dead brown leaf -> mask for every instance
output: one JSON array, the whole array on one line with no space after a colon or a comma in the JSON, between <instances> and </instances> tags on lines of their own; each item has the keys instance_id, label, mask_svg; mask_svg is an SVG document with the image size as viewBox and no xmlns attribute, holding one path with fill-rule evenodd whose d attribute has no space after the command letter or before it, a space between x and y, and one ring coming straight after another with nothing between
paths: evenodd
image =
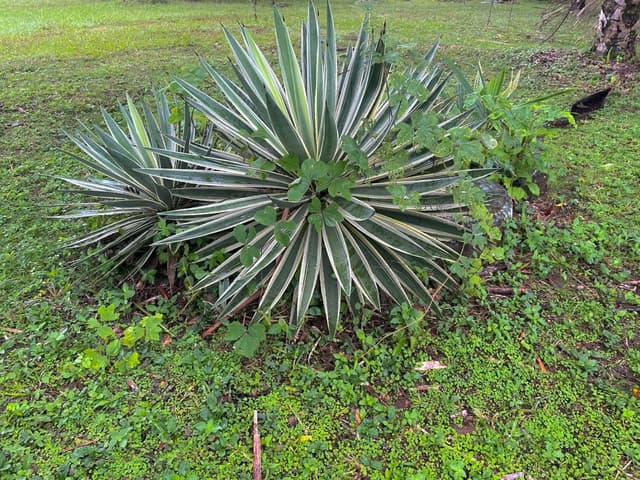
<instances>
[{"instance_id":1,"label":"dead brown leaf","mask_svg":"<svg viewBox=\"0 0 640 480\"><path fill-rule=\"evenodd\" d=\"M448 367L439 361L435 360L431 360L429 361L425 361L420 364L416 367L416 370L419 371L424 372L437 369L443 369Z\"/></svg>"}]
</instances>

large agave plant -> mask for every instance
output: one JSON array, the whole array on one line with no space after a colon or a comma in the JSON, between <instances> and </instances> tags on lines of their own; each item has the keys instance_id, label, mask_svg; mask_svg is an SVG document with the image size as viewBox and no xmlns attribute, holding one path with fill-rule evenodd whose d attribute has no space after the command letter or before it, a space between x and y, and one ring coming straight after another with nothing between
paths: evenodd
<instances>
[{"instance_id":1,"label":"large agave plant","mask_svg":"<svg viewBox=\"0 0 640 480\"><path fill-rule=\"evenodd\" d=\"M405 95L400 103L389 101L398 95L388 90L389 65L384 62L384 39L372 39L365 20L355 45L348 48L340 66L331 9L327 4L326 35L323 39L313 4L309 4L308 19L302 24L300 60L296 56L287 29L278 10L274 10L279 69L279 76L246 29L242 27L240 40L224 29L234 58L235 81L203 61L203 65L219 89L215 98L183 80L177 80L192 107L205 114L228 147L223 151L192 145L190 154L165 151L161 154L187 164L189 168L146 167L139 170L155 178L192 185L173 192L205 203L199 206L167 212L162 215L181 224L182 231L157 243L164 244L206 237L211 240L200 253L202 258L222 248L228 258L195 286L199 288L225 284L216 303L224 317L246 304L247 299L259 293L258 315L273 308L285 295L290 298L291 322L300 324L317 291L320 295L330 332L335 333L341 313L342 300L380 306L380 290L399 302L432 302L425 275L442 285L452 281L443 262L458 258L446 242L460 239L464 228L448 219L447 212L457 207L448 189L464 175L446 170L451 159L437 159L431 152L410 148L399 179L386 168L384 155L377 155L387 140L395 150L407 148L394 142L395 128L421 112L435 111L446 114L452 105L442 94L447 78L433 60L437 45L426 54L425 67L405 72L412 82L421 84L428 93L420 98ZM452 116L438 127L446 129L463 122L465 115ZM403 197L418 199L409 206L401 204Z\"/></svg>"},{"instance_id":2,"label":"large agave plant","mask_svg":"<svg viewBox=\"0 0 640 480\"><path fill-rule=\"evenodd\" d=\"M165 95L157 91L155 113L143 101L141 113L128 95L127 106L121 106L120 111L126 125L123 129L110 114L103 110L102 115L105 129L100 126L86 127L70 137L81 151L81 155L69 154L101 176L99 178L81 179L61 178L77 188L71 191L90 198L90 202L73 204L74 211L59 217L82 219L97 217L106 217L114 220L104 222L98 229L67 244L71 248L97 247L81 261L105 254L113 261L112 270L124 263L133 261L133 267L129 269L130 274L137 272L154 253L156 248L153 244L161 219L157 213L186 206L186 201L174 195L172 191L178 184L173 181L150 176L140 172L140 168L175 168L180 166L179 160L160 152L171 152L184 151L184 145L189 143L192 133L188 113L183 124L184 135L180 144L174 139L177 133L175 125L171 122L169 104Z\"/></svg>"}]
</instances>

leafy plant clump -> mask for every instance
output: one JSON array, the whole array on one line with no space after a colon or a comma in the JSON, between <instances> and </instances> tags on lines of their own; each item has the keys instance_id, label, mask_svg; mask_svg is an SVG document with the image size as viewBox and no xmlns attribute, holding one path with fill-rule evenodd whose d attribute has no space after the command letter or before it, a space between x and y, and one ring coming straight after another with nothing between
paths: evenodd
<instances>
[{"instance_id":1,"label":"leafy plant clump","mask_svg":"<svg viewBox=\"0 0 640 480\"><path fill-rule=\"evenodd\" d=\"M514 200L524 200L528 194L540 195L540 188L534 177L540 174L545 175L549 173L548 154L542 139L550 132L548 124L559 117L565 118L569 124L575 125L575 121L569 112L544 104L546 100L566 93L568 89L520 103L513 100L512 97L518 86L520 74L516 73L507 81L506 71L503 70L490 79L485 79L482 68L478 69L475 87L471 86L462 73L453 67L459 81L460 97L463 102L463 108L472 108L483 123L481 128L476 130L475 134L481 148L477 156L469 161L458 162L458 167L489 167L497 169L496 177Z\"/></svg>"},{"instance_id":2,"label":"leafy plant clump","mask_svg":"<svg viewBox=\"0 0 640 480\"><path fill-rule=\"evenodd\" d=\"M70 137L83 155L70 154L101 177L82 179L61 178L78 189L72 191L92 198L92 202L73 204L74 211L57 218L92 219L97 221L99 228L67 244L71 248L83 248L97 246L83 260L93 259L107 253L112 261L109 272L123 264L134 264L129 270L129 275L136 274L157 251L153 242L167 230L166 222L160 220L157 213L185 206L189 201L179 196L175 190L182 184L174 181L154 178L141 172L140 168L179 168L183 164L166 153L174 151L185 151L195 133L187 111L183 124L176 124L170 120L171 112L168 99L163 93L157 91L155 114L146 103L142 103L143 116L131 98L127 95L127 107L120 106L120 112L127 126L123 129L109 112L102 111L105 128L100 126L86 127ZM100 222L104 217L115 221ZM182 141L175 139L182 132Z\"/></svg>"},{"instance_id":3,"label":"leafy plant clump","mask_svg":"<svg viewBox=\"0 0 640 480\"><path fill-rule=\"evenodd\" d=\"M128 252L155 236L160 220L177 224L177 232L150 244L151 248L198 240L206 244L197 253L200 262L224 252L224 260L194 286L198 289L218 286L215 306L225 318L259 297L254 319L270 311L285 297L290 299L290 324L300 326L309 307L321 301L330 334L335 334L344 303L352 307L359 304L381 305L381 291L399 303L408 302L433 303L428 281L447 287L456 284L446 269L459 255L447 242L463 240L464 226L451 220L463 207L450 190L465 178L485 176L492 170L454 170L454 151L438 154L419 141L408 141L402 126L421 124L420 132L431 129L442 138L468 131L469 114L456 109L456 98L442 95L449 77L433 60L438 44L427 53L423 66L403 71L404 85L392 89L383 38L372 39L366 19L354 45L349 47L340 65L331 8L327 5L326 36L323 40L315 8L310 2L307 20L302 24L301 54L298 60L283 20L276 7L274 17L280 76L243 26L240 41L225 28L225 34L233 54L234 81L203 60L202 65L218 88L215 98L185 80L176 79L191 107L205 116L214 135L196 143L186 126L182 141L167 133L152 144L139 134L145 128L129 106L129 138L114 127L109 131L117 141L117 161L121 160L120 152L131 150L140 161L108 165L107 176L124 170L137 180L135 186L120 174L114 195L167 193L167 201L130 205L105 201L111 214L114 206L135 219L143 209L149 225L136 244L127 243ZM89 240L106 238L122 229L111 225ZM88 150L90 167L103 158ZM195 202L195 206L174 205L174 198ZM115 143L99 131L103 143ZM170 140L171 149L158 143ZM120 247L112 242L102 249Z\"/></svg>"},{"instance_id":4,"label":"leafy plant clump","mask_svg":"<svg viewBox=\"0 0 640 480\"><path fill-rule=\"evenodd\" d=\"M110 323L118 319L119 314L115 312L115 306L112 304L108 306L100 306L96 317L88 319L88 325L101 340L98 347L84 349L79 358L80 365L84 368L95 371L104 371L111 366L118 372L127 371L133 369L140 364L140 354L135 348L139 343L159 341L162 330L161 324L163 316L159 314L143 317L138 324L130 325L123 330L119 336L118 331Z\"/></svg>"}]
</instances>

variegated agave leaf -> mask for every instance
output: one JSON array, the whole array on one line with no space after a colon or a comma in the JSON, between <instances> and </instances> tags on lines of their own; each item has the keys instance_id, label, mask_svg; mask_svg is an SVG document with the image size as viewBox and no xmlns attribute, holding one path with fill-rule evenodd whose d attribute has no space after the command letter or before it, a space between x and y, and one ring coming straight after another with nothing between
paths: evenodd
<instances>
[{"instance_id":1,"label":"variegated agave leaf","mask_svg":"<svg viewBox=\"0 0 640 480\"><path fill-rule=\"evenodd\" d=\"M112 270L125 262L136 260L129 273L135 274L155 252L153 241L158 232L159 212L171 210L186 205L185 201L174 196L171 191L182 184L178 182L151 177L140 172L140 168L176 168L182 165L179 159L168 156L163 152L179 152L185 149L175 140L176 126L169 121L170 111L168 101L164 94L157 92L155 113L142 101L141 111L127 95L127 105L119 108L126 124L123 128L106 110L102 111L104 126L86 127L81 131L69 136L81 151L80 155L70 154L100 176L86 179L60 178L76 188L69 191L89 198L90 202L71 204L72 211L57 218L80 218L105 217L111 219L95 231L69 242L66 246L72 248L96 247L91 254L80 259L82 261L104 254L108 254L113 262ZM182 144L192 136L189 119L183 123L185 133Z\"/></svg>"}]
</instances>

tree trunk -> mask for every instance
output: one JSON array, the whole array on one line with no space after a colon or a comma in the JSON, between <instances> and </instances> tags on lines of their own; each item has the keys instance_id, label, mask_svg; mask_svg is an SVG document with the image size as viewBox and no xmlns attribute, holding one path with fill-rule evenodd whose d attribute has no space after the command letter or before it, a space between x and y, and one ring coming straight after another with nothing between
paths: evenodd
<instances>
[{"instance_id":1,"label":"tree trunk","mask_svg":"<svg viewBox=\"0 0 640 480\"><path fill-rule=\"evenodd\" d=\"M622 58L628 61L635 56L637 31L640 26L640 0L604 0L596 27L596 38L593 50L600 55L613 59Z\"/></svg>"}]
</instances>

